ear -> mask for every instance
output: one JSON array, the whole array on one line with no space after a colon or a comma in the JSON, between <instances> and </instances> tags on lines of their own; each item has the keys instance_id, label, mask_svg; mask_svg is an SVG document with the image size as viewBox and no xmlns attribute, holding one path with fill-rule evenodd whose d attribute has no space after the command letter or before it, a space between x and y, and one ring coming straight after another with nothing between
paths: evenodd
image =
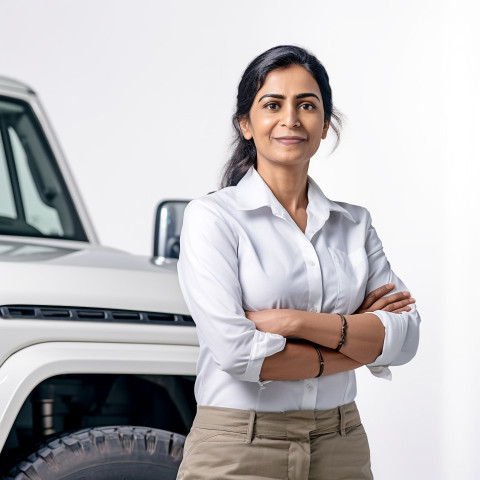
<instances>
[{"instance_id":1,"label":"ear","mask_svg":"<svg viewBox=\"0 0 480 480\"><path fill-rule=\"evenodd\" d=\"M239 118L239 125L243 134L243 135L246 140L250 140L253 138L253 134L251 133L250 124L249 122L248 115L244 115Z\"/></svg>"},{"instance_id":2,"label":"ear","mask_svg":"<svg viewBox=\"0 0 480 480\"><path fill-rule=\"evenodd\" d=\"M325 121L324 124L324 126L322 132L322 137L320 138L324 139L326 138L329 126L329 121Z\"/></svg>"}]
</instances>

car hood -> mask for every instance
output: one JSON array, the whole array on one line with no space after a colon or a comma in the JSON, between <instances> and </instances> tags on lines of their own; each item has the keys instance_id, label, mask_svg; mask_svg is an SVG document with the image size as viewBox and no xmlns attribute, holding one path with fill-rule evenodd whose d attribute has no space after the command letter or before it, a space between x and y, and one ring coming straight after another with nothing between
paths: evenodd
<instances>
[{"instance_id":1,"label":"car hood","mask_svg":"<svg viewBox=\"0 0 480 480\"><path fill-rule=\"evenodd\" d=\"M131 254L114 248L77 242L58 242L46 243L0 239L0 305L39 305L105 308L188 314L188 310L183 299L179 285L175 260L158 265L152 257Z\"/></svg>"}]
</instances>

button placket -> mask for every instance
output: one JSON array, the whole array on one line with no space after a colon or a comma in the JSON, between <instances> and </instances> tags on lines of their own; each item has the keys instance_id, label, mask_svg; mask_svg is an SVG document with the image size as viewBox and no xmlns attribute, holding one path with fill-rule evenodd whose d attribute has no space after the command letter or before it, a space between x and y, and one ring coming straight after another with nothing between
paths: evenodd
<instances>
[{"instance_id":1,"label":"button placket","mask_svg":"<svg viewBox=\"0 0 480 480\"><path fill-rule=\"evenodd\" d=\"M315 313L321 310L315 306L322 304L323 286L321 268L319 259L316 251L311 241L311 239L318 230L315 225L310 227L309 223L309 219L307 216L307 226L304 234L288 213L275 209L271 212L276 216L285 220L296 230L301 238L300 240L303 244L302 251L307 267L307 277L309 298L308 299L308 308L310 311Z\"/></svg>"},{"instance_id":2,"label":"button placket","mask_svg":"<svg viewBox=\"0 0 480 480\"><path fill-rule=\"evenodd\" d=\"M318 305L321 305L323 292L323 288L321 268L317 253L312 243L303 235L303 245L305 246L302 250L305 261L309 295L308 302L308 310L315 313L319 311Z\"/></svg>"},{"instance_id":3,"label":"button placket","mask_svg":"<svg viewBox=\"0 0 480 480\"><path fill-rule=\"evenodd\" d=\"M301 410L313 410L315 409L317 394L318 387L318 383L317 379L305 379L304 382L303 395L301 405Z\"/></svg>"}]
</instances>

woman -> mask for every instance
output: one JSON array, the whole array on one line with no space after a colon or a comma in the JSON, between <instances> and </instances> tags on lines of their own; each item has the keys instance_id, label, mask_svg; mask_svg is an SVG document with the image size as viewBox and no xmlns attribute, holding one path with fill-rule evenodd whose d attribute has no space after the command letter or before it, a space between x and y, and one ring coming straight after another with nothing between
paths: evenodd
<instances>
[{"instance_id":1,"label":"woman","mask_svg":"<svg viewBox=\"0 0 480 480\"><path fill-rule=\"evenodd\" d=\"M262 53L247 68L238 87L237 108L233 121L237 134L236 148L224 174L222 189L190 202L185 212L178 269L182 292L197 327L200 349L195 390L199 410L187 439L178 479L372 479L368 442L354 402L356 390L354 369L367 364L374 376L389 377L388 365L406 364L416 353L420 320L412 298L399 278L392 272L366 208L328 200L308 173L310 160L331 128L339 137L338 118L334 111L328 76L320 61L300 47L279 46Z\"/></svg>"}]
</instances>

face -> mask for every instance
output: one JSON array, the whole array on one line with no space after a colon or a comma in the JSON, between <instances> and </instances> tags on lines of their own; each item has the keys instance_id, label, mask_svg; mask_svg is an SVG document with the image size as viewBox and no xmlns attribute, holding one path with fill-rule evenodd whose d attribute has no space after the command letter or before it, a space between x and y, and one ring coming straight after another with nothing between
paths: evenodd
<instances>
[{"instance_id":1,"label":"face","mask_svg":"<svg viewBox=\"0 0 480 480\"><path fill-rule=\"evenodd\" d=\"M257 94L248 115L239 120L244 137L248 140L253 138L257 151L257 166L270 164L297 165L303 165L307 164L318 148L322 139L326 138L329 124L324 121L324 112L322 99L319 87L313 76L303 66L296 65L285 68L275 69L268 74L262 87Z\"/></svg>"}]
</instances>

